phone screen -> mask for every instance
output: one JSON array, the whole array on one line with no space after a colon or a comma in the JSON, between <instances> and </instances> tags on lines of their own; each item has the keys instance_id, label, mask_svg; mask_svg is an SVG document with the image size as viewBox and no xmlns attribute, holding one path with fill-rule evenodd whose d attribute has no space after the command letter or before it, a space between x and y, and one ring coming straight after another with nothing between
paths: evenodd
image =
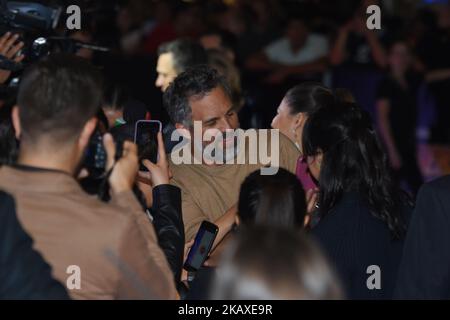
<instances>
[{"instance_id":1,"label":"phone screen","mask_svg":"<svg viewBox=\"0 0 450 320\"><path fill-rule=\"evenodd\" d=\"M218 231L218 227L210 222L204 221L200 227L195 238L194 243L189 253L186 261L183 267L188 271L197 271L201 267L208 256L213 244L216 237Z\"/></svg>"},{"instance_id":2,"label":"phone screen","mask_svg":"<svg viewBox=\"0 0 450 320\"><path fill-rule=\"evenodd\" d=\"M162 129L162 125L160 121L152 120L141 120L136 122L135 129L134 142L138 147L140 164L144 158L154 163L158 162L158 144L157 135ZM140 169L142 171L148 171L146 167L141 164Z\"/></svg>"}]
</instances>

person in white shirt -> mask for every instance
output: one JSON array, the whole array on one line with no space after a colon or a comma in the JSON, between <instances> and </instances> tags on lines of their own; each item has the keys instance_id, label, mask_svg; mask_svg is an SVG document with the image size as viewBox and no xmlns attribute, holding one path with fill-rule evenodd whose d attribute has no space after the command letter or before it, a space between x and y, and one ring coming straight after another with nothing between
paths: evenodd
<instances>
[{"instance_id":1,"label":"person in white shirt","mask_svg":"<svg viewBox=\"0 0 450 320\"><path fill-rule=\"evenodd\" d=\"M301 18L297 16L293 16L288 19L284 36L269 45L261 52L253 56L247 61L246 65L250 70L268 71L272 72L266 80L271 83L280 83L290 76L294 75L305 74L320 73L326 70L328 59L329 47L328 40L324 37L311 32L306 22Z\"/></svg>"}]
</instances>

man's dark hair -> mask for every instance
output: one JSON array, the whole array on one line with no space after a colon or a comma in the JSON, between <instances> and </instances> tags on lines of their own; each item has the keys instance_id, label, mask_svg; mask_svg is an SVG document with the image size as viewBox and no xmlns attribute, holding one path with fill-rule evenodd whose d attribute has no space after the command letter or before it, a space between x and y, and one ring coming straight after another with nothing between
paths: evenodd
<instances>
[{"instance_id":1,"label":"man's dark hair","mask_svg":"<svg viewBox=\"0 0 450 320\"><path fill-rule=\"evenodd\" d=\"M171 42L165 43L161 45L158 49L158 55L167 53L171 53L173 56L174 67L177 74L184 72L187 68L192 67L199 65L203 65L208 63L208 59L206 51L199 43L189 39L178 39Z\"/></svg>"},{"instance_id":2,"label":"man's dark hair","mask_svg":"<svg viewBox=\"0 0 450 320\"><path fill-rule=\"evenodd\" d=\"M170 84L163 97L165 107L170 117L173 124L179 123L189 128L192 126L192 112L189 100L194 97L197 98L202 98L216 88L221 87L229 98L232 99L231 91L225 79L215 70L208 66L199 66L187 69L186 71L177 76L177 78Z\"/></svg>"},{"instance_id":3,"label":"man's dark hair","mask_svg":"<svg viewBox=\"0 0 450 320\"><path fill-rule=\"evenodd\" d=\"M60 54L50 56L33 65L25 74L20 85L18 96L18 103L21 123L22 139L34 143L45 135L58 144L73 140L78 136L86 122L97 113L101 105L102 99L102 90L101 77L98 71L85 60L71 55Z\"/></svg>"}]
</instances>

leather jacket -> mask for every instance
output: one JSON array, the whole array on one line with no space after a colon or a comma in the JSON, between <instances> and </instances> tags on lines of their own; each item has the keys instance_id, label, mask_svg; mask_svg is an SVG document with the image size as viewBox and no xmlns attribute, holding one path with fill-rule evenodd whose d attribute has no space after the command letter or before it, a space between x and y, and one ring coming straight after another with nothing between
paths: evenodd
<instances>
[{"instance_id":1,"label":"leather jacket","mask_svg":"<svg viewBox=\"0 0 450 320\"><path fill-rule=\"evenodd\" d=\"M179 188L171 185L158 185L153 190L153 205L150 212L153 218L153 223L157 236L159 245L163 251L167 259L175 278L175 283L179 286L181 279L181 272L183 264L185 236L184 233L184 226L182 217L181 192Z\"/></svg>"}]
</instances>

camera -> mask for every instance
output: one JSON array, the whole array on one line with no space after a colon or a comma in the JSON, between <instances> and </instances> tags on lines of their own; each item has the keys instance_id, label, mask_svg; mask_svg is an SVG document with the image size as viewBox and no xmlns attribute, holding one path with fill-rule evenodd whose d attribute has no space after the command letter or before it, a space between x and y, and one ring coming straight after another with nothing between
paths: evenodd
<instances>
[{"instance_id":1,"label":"camera","mask_svg":"<svg viewBox=\"0 0 450 320\"><path fill-rule=\"evenodd\" d=\"M62 11L62 7L58 6L56 7L46 6L40 3L0 0L0 24L8 26L14 29L18 29L32 31L36 30L45 31L49 31L56 28L60 19Z\"/></svg>"},{"instance_id":2,"label":"camera","mask_svg":"<svg viewBox=\"0 0 450 320\"><path fill-rule=\"evenodd\" d=\"M62 6L48 6L40 3L0 0L0 34L10 31L20 35L19 41L22 41L26 44L20 54L25 54L28 62L34 61L48 54L51 48L49 43L46 37L52 34L58 25L62 14ZM4 58L0 60L0 68L16 72L23 68L25 64L17 64Z\"/></svg>"},{"instance_id":3,"label":"camera","mask_svg":"<svg viewBox=\"0 0 450 320\"><path fill-rule=\"evenodd\" d=\"M20 53L25 55L25 62L19 64L0 56L0 69L3 69L15 72L22 70L27 64L32 63L56 51L70 53L75 53L78 49L85 48L95 51L109 52L108 48L103 47L92 44L88 44L57 33L61 26L65 14L62 5L44 5L43 3L16 1L0 0L0 36L9 31L20 35L19 41L24 42L24 47ZM51 3L58 3L54 1Z\"/></svg>"}]
</instances>

